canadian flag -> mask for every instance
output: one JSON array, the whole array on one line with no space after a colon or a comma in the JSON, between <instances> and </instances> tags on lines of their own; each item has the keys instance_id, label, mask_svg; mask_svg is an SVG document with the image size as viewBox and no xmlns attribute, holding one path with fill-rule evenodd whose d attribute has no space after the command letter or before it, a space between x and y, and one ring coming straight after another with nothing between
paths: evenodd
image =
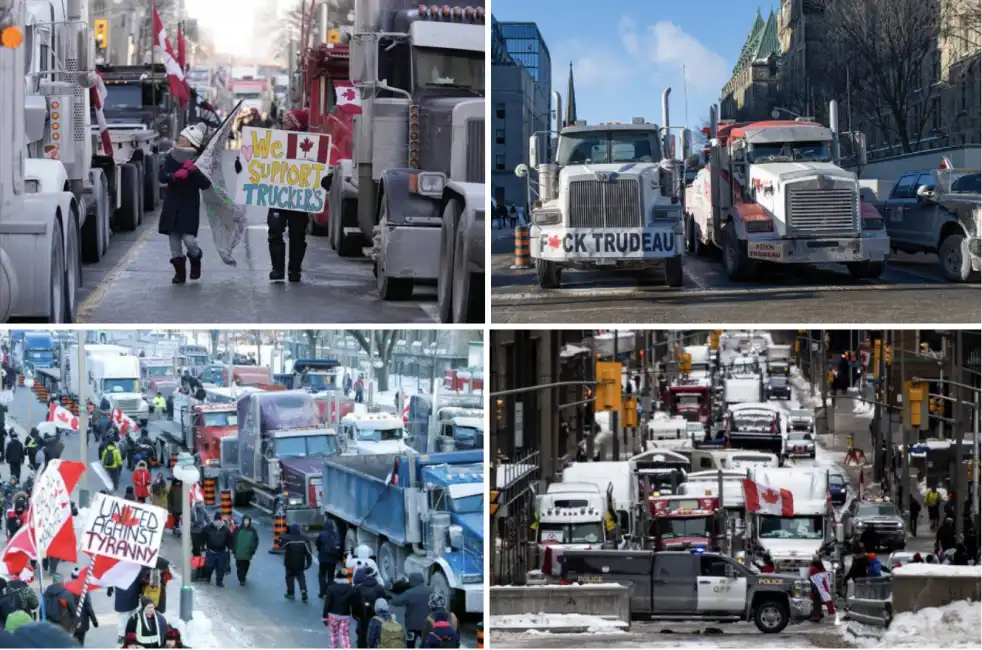
<instances>
[{"instance_id":1,"label":"canadian flag","mask_svg":"<svg viewBox=\"0 0 982 650\"><path fill-rule=\"evenodd\" d=\"M392 470L388 475L385 482L386 486L391 485L399 486L399 460L397 457L394 461Z\"/></svg>"},{"instance_id":2,"label":"canadian flag","mask_svg":"<svg viewBox=\"0 0 982 650\"><path fill-rule=\"evenodd\" d=\"M330 148L330 138L326 136L294 132L288 132L287 141L287 160L301 160L326 164Z\"/></svg>"},{"instance_id":3,"label":"canadian flag","mask_svg":"<svg viewBox=\"0 0 982 650\"><path fill-rule=\"evenodd\" d=\"M402 418L404 426L408 426L410 412L411 396L407 395L404 401L404 406L402 412Z\"/></svg>"},{"instance_id":4,"label":"canadian flag","mask_svg":"<svg viewBox=\"0 0 982 650\"><path fill-rule=\"evenodd\" d=\"M350 81L335 81L334 85L336 96L336 104L338 107L349 105L361 107L361 99L359 91Z\"/></svg>"},{"instance_id":5,"label":"canadian flag","mask_svg":"<svg viewBox=\"0 0 982 650\"><path fill-rule=\"evenodd\" d=\"M826 606L829 615L835 615L834 600L831 591L828 572L820 572L811 576L811 581L815 586L820 596L822 601Z\"/></svg>"},{"instance_id":6,"label":"canadian flag","mask_svg":"<svg viewBox=\"0 0 982 650\"><path fill-rule=\"evenodd\" d=\"M776 489L759 484L750 479L743 479L746 510L750 512L758 512L771 515L788 517L794 514L793 494L787 489Z\"/></svg>"},{"instance_id":7,"label":"canadian flag","mask_svg":"<svg viewBox=\"0 0 982 650\"><path fill-rule=\"evenodd\" d=\"M143 566L138 563L120 560L102 555L95 555L88 569L91 573L89 580L89 591L102 587L106 588L111 587L122 589L128 589L139 576ZM65 583L65 587L74 594L80 597L85 579L84 571L79 577Z\"/></svg>"},{"instance_id":8,"label":"canadian flag","mask_svg":"<svg viewBox=\"0 0 982 650\"><path fill-rule=\"evenodd\" d=\"M137 426L135 421L117 408L112 411L112 423L119 429L121 436L125 436L130 431L135 430Z\"/></svg>"},{"instance_id":9,"label":"canadian flag","mask_svg":"<svg viewBox=\"0 0 982 650\"><path fill-rule=\"evenodd\" d=\"M106 156L113 156L113 151L112 142L107 123L104 114L103 107L108 94L104 81L100 73L96 73L96 84L90 89L91 101L98 125L103 152Z\"/></svg>"},{"instance_id":10,"label":"canadian flag","mask_svg":"<svg viewBox=\"0 0 982 650\"><path fill-rule=\"evenodd\" d=\"M185 82L184 72L175 56L158 12L155 7L152 12L153 30L155 37L155 49L161 58L168 76L171 94L178 99L181 109L187 105L189 96Z\"/></svg>"},{"instance_id":11,"label":"canadian flag","mask_svg":"<svg viewBox=\"0 0 982 650\"><path fill-rule=\"evenodd\" d=\"M29 526L21 526L18 530L8 541L1 558L3 574L29 582L33 580L34 572L30 562L37 559L36 545Z\"/></svg>"},{"instance_id":12,"label":"canadian flag","mask_svg":"<svg viewBox=\"0 0 982 650\"><path fill-rule=\"evenodd\" d=\"M73 415L69 410L53 402L49 408L49 417L50 421L56 423L57 428L66 428L77 432L79 429L79 422L78 417Z\"/></svg>"},{"instance_id":13,"label":"canadian flag","mask_svg":"<svg viewBox=\"0 0 982 650\"><path fill-rule=\"evenodd\" d=\"M193 483L190 489L190 504L192 505L196 503L204 503L204 499L203 492L201 486L197 483Z\"/></svg>"},{"instance_id":14,"label":"canadian flag","mask_svg":"<svg viewBox=\"0 0 982 650\"><path fill-rule=\"evenodd\" d=\"M34 487L28 519L38 553L43 556L62 559L71 562L77 562L77 542L74 526L70 495L87 467L83 462L53 459L45 467ZM46 505L43 510L35 509L34 504L42 502Z\"/></svg>"}]
</instances>

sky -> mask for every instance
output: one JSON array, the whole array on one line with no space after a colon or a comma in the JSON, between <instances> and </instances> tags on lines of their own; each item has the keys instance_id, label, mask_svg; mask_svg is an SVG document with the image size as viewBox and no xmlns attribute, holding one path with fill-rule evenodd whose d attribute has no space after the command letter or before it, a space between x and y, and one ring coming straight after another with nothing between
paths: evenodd
<instances>
[{"instance_id":1,"label":"sky","mask_svg":"<svg viewBox=\"0 0 982 650\"><path fill-rule=\"evenodd\" d=\"M697 129L708 120L710 103L718 102L722 86L727 82L755 18L758 5L765 20L772 5L751 0L492 0L491 8L498 21L531 21L537 23L551 55L553 90L559 90L565 103L569 64L573 62L577 117L589 123L627 121L636 116L662 125L661 95L664 88L671 87L671 123ZM774 10L779 8L779 0L773 0Z\"/></svg>"},{"instance_id":2,"label":"sky","mask_svg":"<svg viewBox=\"0 0 982 650\"><path fill-rule=\"evenodd\" d=\"M189 16L196 19L212 33L217 51L235 56L249 56L255 54L257 45L254 35L255 20L261 8L276 6L288 7L294 5L296 0L186 0L186 6Z\"/></svg>"}]
</instances>

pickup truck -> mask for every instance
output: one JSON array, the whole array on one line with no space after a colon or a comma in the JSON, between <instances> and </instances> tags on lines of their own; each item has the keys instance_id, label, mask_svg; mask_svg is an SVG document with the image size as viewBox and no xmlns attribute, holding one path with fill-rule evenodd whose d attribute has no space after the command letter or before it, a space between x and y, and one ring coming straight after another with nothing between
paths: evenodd
<instances>
[{"instance_id":1,"label":"pickup truck","mask_svg":"<svg viewBox=\"0 0 982 650\"><path fill-rule=\"evenodd\" d=\"M893 188L888 199L875 207L886 217L886 227L892 249L910 253L936 253L939 257L940 272L951 282L966 282L972 273L980 270L980 171L949 168L908 172L901 177Z\"/></svg>"},{"instance_id":2,"label":"pickup truck","mask_svg":"<svg viewBox=\"0 0 982 650\"><path fill-rule=\"evenodd\" d=\"M811 606L809 581L793 575L779 574L757 574L728 556L713 552L686 551L602 550L580 551L567 550L563 554L563 579L570 584L618 583L631 588L631 617L658 620L698 620L731 622L750 621L763 633L779 633L793 620L801 620L809 615Z\"/></svg>"}]
</instances>

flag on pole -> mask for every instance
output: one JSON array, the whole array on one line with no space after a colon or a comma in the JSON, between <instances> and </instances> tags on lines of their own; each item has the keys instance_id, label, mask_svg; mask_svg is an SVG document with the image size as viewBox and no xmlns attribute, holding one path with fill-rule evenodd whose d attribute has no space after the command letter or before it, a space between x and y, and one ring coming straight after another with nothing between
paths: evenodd
<instances>
[{"instance_id":1,"label":"flag on pole","mask_svg":"<svg viewBox=\"0 0 982 650\"><path fill-rule=\"evenodd\" d=\"M98 126L103 153L108 156L113 156L113 151L112 142L103 108L108 92L101 74L96 72L96 83L90 90L92 104Z\"/></svg>"},{"instance_id":2,"label":"flag on pole","mask_svg":"<svg viewBox=\"0 0 982 650\"><path fill-rule=\"evenodd\" d=\"M32 535L30 526L22 525L14 535L9 539L0 559L2 565L2 573L29 582L33 580L34 572L30 562L37 559L37 549Z\"/></svg>"},{"instance_id":3,"label":"flag on pole","mask_svg":"<svg viewBox=\"0 0 982 650\"><path fill-rule=\"evenodd\" d=\"M184 71L175 56L158 12L154 6L152 13L154 41L155 48L163 63L169 80L171 94L178 99L181 109L188 105L189 95L185 82Z\"/></svg>"},{"instance_id":4,"label":"flag on pole","mask_svg":"<svg viewBox=\"0 0 982 650\"><path fill-rule=\"evenodd\" d=\"M183 30L183 23L179 23L178 27L177 44L177 60L182 71L182 72L186 71L186 57L185 42Z\"/></svg>"},{"instance_id":5,"label":"flag on pole","mask_svg":"<svg viewBox=\"0 0 982 650\"><path fill-rule=\"evenodd\" d=\"M758 512L771 515L788 517L794 515L793 494L787 489L776 489L757 483L750 479L743 479L743 485L745 496L745 504L747 512Z\"/></svg>"}]
</instances>

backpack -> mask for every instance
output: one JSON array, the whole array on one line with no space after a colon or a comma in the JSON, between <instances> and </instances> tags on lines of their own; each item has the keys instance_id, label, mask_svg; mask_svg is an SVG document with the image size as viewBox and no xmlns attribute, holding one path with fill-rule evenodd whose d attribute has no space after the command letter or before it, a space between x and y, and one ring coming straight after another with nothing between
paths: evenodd
<instances>
[{"instance_id":1,"label":"backpack","mask_svg":"<svg viewBox=\"0 0 982 650\"><path fill-rule=\"evenodd\" d=\"M155 608L159 607L161 594L163 587L160 570L153 569L149 572L147 584L143 588L142 595L152 601Z\"/></svg>"},{"instance_id":2,"label":"backpack","mask_svg":"<svg viewBox=\"0 0 982 650\"><path fill-rule=\"evenodd\" d=\"M392 617L384 620L377 616L374 618L381 623L379 648L404 648L406 640L403 626Z\"/></svg>"},{"instance_id":3,"label":"backpack","mask_svg":"<svg viewBox=\"0 0 982 650\"><path fill-rule=\"evenodd\" d=\"M337 529L333 522L329 522L326 526L325 531L326 537L324 545L324 552L334 555L340 555L341 551L341 540Z\"/></svg>"},{"instance_id":4,"label":"backpack","mask_svg":"<svg viewBox=\"0 0 982 650\"><path fill-rule=\"evenodd\" d=\"M46 592L44 595L44 601L45 617L48 621L61 626L66 631L70 630L74 631L75 625L75 601L74 596L67 592L61 593Z\"/></svg>"},{"instance_id":5,"label":"backpack","mask_svg":"<svg viewBox=\"0 0 982 650\"><path fill-rule=\"evenodd\" d=\"M423 648L458 648L460 643L458 633L453 627L452 623L448 614L444 613L434 613L432 626L427 638L424 642Z\"/></svg>"}]
</instances>

